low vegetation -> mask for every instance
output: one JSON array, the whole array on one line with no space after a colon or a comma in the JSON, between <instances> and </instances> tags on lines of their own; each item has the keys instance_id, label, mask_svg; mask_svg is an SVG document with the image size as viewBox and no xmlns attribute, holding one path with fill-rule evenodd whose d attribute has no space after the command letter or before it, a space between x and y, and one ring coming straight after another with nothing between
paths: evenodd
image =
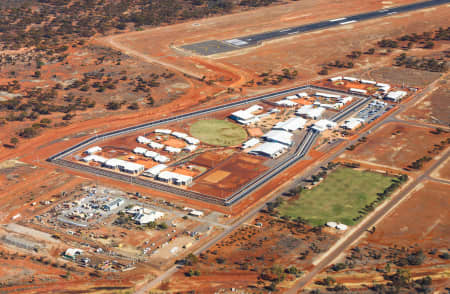
<instances>
[{"instance_id":1,"label":"low vegetation","mask_svg":"<svg viewBox=\"0 0 450 294\"><path fill-rule=\"evenodd\" d=\"M352 225L356 223L358 217L365 208L372 203L377 200L378 194L382 192L391 185L394 179L393 177L377 173L366 171L360 171L355 169L343 167L339 167L329 174L320 185L310 190L303 190L298 199L284 202L279 208L279 213L283 216L294 218L300 217L307 220L311 224L315 226L319 226L324 224L328 221L337 221L348 225Z\"/></svg>"},{"instance_id":2,"label":"low vegetation","mask_svg":"<svg viewBox=\"0 0 450 294\"><path fill-rule=\"evenodd\" d=\"M247 137L247 133L242 127L237 124L225 120L211 119L205 120L200 120L193 123L190 129L191 135L197 138L203 142L207 144L218 146L233 146L238 145L244 141Z\"/></svg>"}]
</instances>

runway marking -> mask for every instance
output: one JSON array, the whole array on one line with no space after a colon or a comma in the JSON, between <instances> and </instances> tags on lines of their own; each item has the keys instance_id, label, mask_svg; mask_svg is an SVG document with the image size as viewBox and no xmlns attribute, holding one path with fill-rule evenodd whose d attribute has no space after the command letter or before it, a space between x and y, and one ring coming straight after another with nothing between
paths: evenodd
<instances>
[{"instance_id":1,"label":"runway marking","mask_svg":"<svg viewBox=\"0 0 450 294\"><path fill-rule=\"evenodd\" d=\"M352 21L341 22L340 25L344 25L357 22L356 20L350 20Z\"/></svg>"},{"instance_id":2,"label":"runway marking","mask_svg":"<svg viewBox=\"0 0 450 294\"><path fill-rule=\"evenodd\" d=\"M344 18L340 18L329 20L329 22L334 22L341 21L347 19L346 17L342 17Z\"/></svg>"}]
</instances>

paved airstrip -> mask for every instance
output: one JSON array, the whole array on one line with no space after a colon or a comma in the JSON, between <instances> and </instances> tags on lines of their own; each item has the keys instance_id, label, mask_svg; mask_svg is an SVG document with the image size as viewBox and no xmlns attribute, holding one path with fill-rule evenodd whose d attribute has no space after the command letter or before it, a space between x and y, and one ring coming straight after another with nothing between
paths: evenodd
<instances>
[{"instance_id":1,"label":"paved airstrip","mask_svg":"<svg viewBox=\"0 0 450 294\"><path fill-rule=\"evenodd\" d=\"M205 56L237 50L244 48L258 45L264 41L312 31L320 30L332 27L345 25L354 23L361 21L388 16L395 14L418 10L444 4L450 3L450 0L431 0L429 1L422 2L396 7L388 8L341 18L323 21L309 24L256 34L225 40L210 40L206 41L182 46L181 48L197 54Z\"/></svg>"}]
</instances>

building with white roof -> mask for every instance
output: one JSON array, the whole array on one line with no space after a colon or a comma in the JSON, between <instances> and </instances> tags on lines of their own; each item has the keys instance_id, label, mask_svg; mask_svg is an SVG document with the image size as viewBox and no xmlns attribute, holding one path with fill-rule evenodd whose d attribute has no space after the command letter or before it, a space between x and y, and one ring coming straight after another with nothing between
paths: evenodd
<instances>
[{"instance_id":1,"label":"building with white roof","mask_svg":"<svg viewBox=\"0 0 450 294\"><path fill-rule=\"evenodd\" d=\"M360 81L363 85L364 84L376 85L377 83L376 81L368 80L361 79Z\"/></svg>"},{"instance_id":2,"label":"building with white roof","mask_svg":"<svg viewBox=\"0 0 450 294\"><path fill-rule=\"evenodd\" d=\"M102 151L102 148L98 146L94 146L90 148L85 151L86 154L94 154L98 152Z\"/></svg>"},{"instance_id":3,"label":"building with white roof","mask_svg":"<svg viewBox=\"0 0 450 294\"><path fill-rule=\"evenodd\" d=\"M296 94L299 98L303 98L308 97L308 94L305 92L301 92Z\"/></svg>"},{"instance_id":4,"label":"building with white roof","mask_svg":"<svg viewBox=\"0 0 450 294\"><path fill-rule=\"evenodd\" d=\"M154 178L155 177L169 166L165 165L166 164L159 164L157 165L152 167L144 171L142 175L148 177Z\"/></svg>"},{"instance_id":5,"label":"building with white roof","mask_svg":"<svg viewBox=\"0 0 450 294\"><path fill-rule=\"evenodd\" d=\"M120 159L112 158L113 159L108 159L104 164L105 167L113 169L119 169L120 171L129 173L133 174L137 174L143 171L145 168L143 165L131 162L125 161Z\"/></svg>"},{"instance_id":6,"label":"building with white roof","mask_svg":"<svg viewBox=\"0 0 450 294\"><path fill-rule=\"evenodd\" d=\"M160 143L155 142L151 142L147 145L151 148L154 149L160 149L164 148L165 145Z\"/></svg>"},{"instance_id":7,"label":"building with white roof","mask_svg":"<svg viewBox=\"0 0 450 294\"><path fill-rule=\"evenodd\" d=\"M107 161L107 158L93 154L91 154L81 159L82 161L87 162L91 162L91 161L103 164L104 163Z\"/></svg>"},{"instance_id":8,"label":"building with white roof","mask_svg":"<svg viewBox=\"0 0 450 294\"><path fill-rule=\"evenodd\" d=\"M184 175L168 171L163 171L157 175L156 179L160 181L168 183L172 183L176 185L190 185L194 179L190 176Z\"/></svg>"},{"instance_id":9,"label":"building with white roof","mask_svg":"<svg viewBox=\"0 0 450 294\"><path fill-rule=\"evenodd\" d=\"M189 136L188 135L188 134L176 131L174 131L173 133L172 131L172 136L176 137L177 138L183 139Z\"/></svg>"},{"instance_id":10,"label":"building with white roof","mask_svg":"<svg viewBox=\"0 0 450 294\"><path fill-rule=\"evenodd\" d=\"M350 87L349 92L359 94L366 94L367 92L367 91L363 89L351 88Z\"/></svg>"},{"instance_id":11,"label":"building with white roof","mask_svg":"<svg viewBox=\"0 0 450 294\"><path fill-rule=\"evenodd\" d=\"M313 105L305 105L301 107L296 111L296 113L297 115L312 119L319 119L325 111L326 109L322 107L316 107Z\"/></svg>"},{"instance_id":12,"label":"building with white roof","mask_svg":"<svg viewBox=\"0 0 450 294\"><path fill-rule=\"evenodd\" d=\"M142 147L136 147L135 149L134 147L133 153L141 155L145 154L148 150Z\"/></svg>"},{"instance_id":13,"label":"building with white roof","mask_svg":"<svg viewBox=\"0 0 450 294\"><path fill-rule=\"evenodd\" d=\"M287 146L283 144L272 142L266 142L252 149L249 153L250 154L259 155L272 158L277 158L287 150Z\"/></svg>"},{"instance_id":14,"label":"building with white roof","mask_svg":"<svg viewBox=\"0 0 450 294\"><path fill-rule=\"evenodd\" d=\"M312 130L313 129L320 132L324 131L328 129L332 129L336 127L337 126L336 122L331 121L329 120L323 119L318 121L312 126Z\"/></svg>"},{"instance_id":15,"label":"building with white roof","mask_svg":"<svg viewBox=\"0 0 450 294\"><path fill-rule=\"evenodd\" d=\"M203 211L197 210L192 209L192 210L189 211L189 215L195 216L198 217L202 217L204 215Z\"/></svg>"},{"instance_id":16,"label":"building with white roof","mask_svg":"<svg viewBox=\"0 0 450 294\"><path fill-rule=\"evenodd\" d=\"M335 77L328 79L332 82L338 81L342 80L342 76L338 76L336 77Z\"/></svg>"},{"instance_id":17,"label":"building with white roof","mask_svg":"<svg viewBox=\"0 0 450 294\"><path fill-rule=\"evenodd\" d=\"M263 107L259 105L255 104L257 105L253 105L246 109L245 111L251 113L257 112L258 111L263 110Z\"/></svg>"},{"instance_id":18,"label":"building with white roof","mask_svg":"<svg viewBox=\"0 0 450 294\"><path fill-rule=\"evenodd\" d=\"M291 95L284 98L285 99L289 100L293 99L297 99L299 97L295 95Z\"/></svg>"},{"instance_id":19,"label":"building with white roof","mask_svg":"<svg viewBox=\"0 0 450 294\"><path fill-rule=\"evenodd\" d=\"M359 79L351 77L343 77L343 79L351 82L358 82L359 80Z\"/></svg>"},{"instance_id":20,"label":"building with white roof","mask_svg":"<svg viewBox=\"0 0 450 294\"><path fill-rule=\"evenodd\" d=\"M64 256L75 260L77 256L81 255L83 252L83 250L82 249L74 248L69 248L65 251Z\"/></svg>"},{"instance_id":21,"label":"building with white roof","mask_svg":"<svg viewBox=\"0 0 450 294\"><path fill-rule=\"evenodd\" d=\"M389 84L385 83L377 83L376 86L380 88L377 90L379 90L385 93L390 92L388 91L392 88L391 87Z\"/></svg>"},{"instance_id":22,"label":"building with white roof","mask_svg":"<svg viewBox=\"0 0 450 294\"><path fill-rule=\"evenodd\" d=\"M177 154L175 153L179 153L183 150L180 148L173 147L169 146L166 146L164 150L168 151L166 152Z\"/></svg>"},{"instance_id":23,"label":"building with white roof","mask_svg":"<svg viewBox=\"0 0 450 294\"><path fill-rule=\"evenodd\" d=\"M292 145L292 138L293 134L289 132L281 130L272 130L261 136L267 141L280 143L285 145L288 146Z\"/></svg>"},{"instance_id":24,"label":"building with white roof","mask_svg":"<svg viewBox=\"0 0 450 294\"><path fill-rule=\"evenodd\" d=\"M361 118L357 118L353 117L346 120L341 126L343 128L349 130L353 130L358 128L363 125L364 121L365 120Z\"/></svg>"},{"instance_id":25,"label":"building with white roof","mask_svg":"<svg viewBox=\"0 0 450 294\"><path fill-rule=\"evenodd\" d=\"M300 117L292 117L294 118L289 118L288 120L281 122L279 122L271 129L276 130L282 130L291 132L296 130L304 128L305 124L306 124L306 120Z\"/></svg>"},{"instance_id":26,"label":"building with white roof","mask_svg":"<svg viewBox=\"0 0 450 294\"><path fill-rule=\"evenodd\" d=\"M241 124L247 125L256 122L260 119L253 114L255 112L264 109L259 105L254 105L245 110L239 110L235 112L233 112L230 116L230 118Z\"/></svg>"},{"instance_id":27,"label":"building with white roof","mask_svg":"<svg viewBox=\"0 0 450 294\"><path fill-rule=\"evenodd\" d=\"M160 154L154 151L148 150L150 151L148 151L143 155L146 157L150 158L154 158L160 155Z\"/></svg>"},{"instance_id":28,"label":"building with white roof","mask_svg":"<svg viewBox=\"0 0 450 294\"><path fill-rule=\"evenodd\" d=\"M346 104L352 101L353 99L353 97L351 96L348 96L338 99L338 101L344 104Z\"/></svg>"},{"instance_id":29,"label":"building with white roof","mask_svg":"<svg viewBox=\"0 0 450 294\"><path fill-rule=\"evenodd\" d=\"M397 91L392 91L387 94L384 98L386 100L392 101L394 102L398 102L402 99L408 94L406 93L408 92L399 90Z\"/></svg>"},{"instance_id":30,"label":"building with white roof","mask_svg":"<svg viewBox=\"0 0 450 294\"><path fill-rule=\"evenodd\" d=\"M161 155L159 155L153 158L153 160L155 160L157 162L162 163L166 163L170 161L170 158L166 157L168 156Z\"/></svg>"},{"instance_id":31,"label":"building with white roof","mask_svg":"<svg viewBox=\"0 0 450 294\"><path fill-rule=\"evenodd\" d=\"M192 145L196 145L200 143L200 140L196 138L192 137L188 137L190 136L183 138L187 143Z\"/></svg>"},{"instance_id":32,"label":"building with white roof","mask_svg":"<svg viewBox=\"0 0 450 294\"><path fill-rule=\"evenodd\" d=\"M185 145L187 146L183 147L183 150L188 152L192 152L196 150L198 147L197 145Z\"/></svg>"},{"instance_id":33,"label":"building with white roof","mask_svg":"<svg viewBox=\"0 0 450 294\"><path fill-rule=\"evenodd\" d=\"M252 138L246 141L247 142L242 143L242 147L240 148L245 149L246 149L254 146L258 144L259 142L260 144L260 140L257 138Z\"/></svg>"},{"instance_id":34,"label":"building with white roof","mask_svg":"<svg viewBox=\"0 0 450 294\"><path fill-rule=\"evenodd\" d=\"M153 141L151 141L151 140L143 136L138 136L137 138L137 142L143 144L148 144Z\"/></svg>"},{"instance_id":35,"label":"building with white roof","mask_svg":"<svg viewBox=\"0 0 450 294\"><path fill-rule=\"evenodd\" d=\"M164 216L164 213L144 208L141 208L138 213L137 212L133 218L134 221L140 225L144 225L150 223L150 222L154 222Z\"/></svg>"},{"instance_id":36,"label":"building with white roof","mask_svg":"<svg viewBox=\"0 0 450 294\"><path fill-rule=\"evenodd\" d=\"M343 231L348 229L348 226L344 224L341 224L341 223L337 225L336 228L336 229L341 230Z\"/></svg>"},{"instance_id":37,"label":"building with white roof","mask_svg":"<svg viewBox=\"0 0 450 294\"><path fill-rule=\"evenodd\" d=\"M287 99L283 99L274 103L278 105L278 106L289 107L293 107L299 104L295 102Z\"/></svg>"},{"instance_id":38,"label":"building with white roof","mask_svg":"<svg viewBox=\"0 0 450 294\"><path fill-rule=\"evenodd\" d=\"M329 98L333 98L338 99L336 98L341 98L341 95L327 93L319 92L315 92L315 96Z\"/></svg>"},{"instance_id":39,"label":"building with white roof","mask_svg":"<svg viewBox=\"0 0 450 294\"><path fill-rule=\"evenodd\" d=\"M330 221L326 223L326 226L333 228L337 228L336 227L338 224L337 223L333 221Z\"/></svg>"},{"instance_id":40,"label":"building with white roof","mask_svg":"<svg viewBox=\"0 0 450 294\"><path fill-rule=\"evenodd\" d=\"M154 132L155 133L168 135L172 133L173 132L169 129L155 129Z\"/></svg>"}]
</instances>

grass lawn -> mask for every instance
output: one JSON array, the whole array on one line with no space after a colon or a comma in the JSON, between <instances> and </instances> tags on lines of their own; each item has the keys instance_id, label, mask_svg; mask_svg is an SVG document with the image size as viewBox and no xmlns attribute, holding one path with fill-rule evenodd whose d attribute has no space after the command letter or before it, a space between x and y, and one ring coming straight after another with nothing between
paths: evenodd
<instances>
[{"instance_id":1,"label":"grass lawn","mask_svg":"<svg viewBox=\"0 0 450 294\"><path fill-rule=\"evenodd\" d=\"M374 201L377 197L377 193L383 192L392 182L393 178L377 173L366 171L359 171L354 169L343 167L339 167L326 177L322 183L310 190L303 190L298 199L284 202L279 208L280 214L290 216L294 218L299 216L307 220L310 224L315 226L322 225L328 221L334 221L343 223L349 225L354 225L356 222L352 220L359 215L358 211L366 205Z\"/></svg>"},{"instance_id":2,"label":"grass lawn","mask_svg":"<svg viewBox=\"0 0 450 294\"><path fill-rule=\"evenodd\" d=\"M191 135L197 138L203 142L207 144L218 146L233 146L241 144L245 140L247 139L247 134L244 128L243 128L237 124L228 121L215 119L209 119L205 120L201 120L197 121L191 125L190 130Z\"/></svg>"}]
</instances>

